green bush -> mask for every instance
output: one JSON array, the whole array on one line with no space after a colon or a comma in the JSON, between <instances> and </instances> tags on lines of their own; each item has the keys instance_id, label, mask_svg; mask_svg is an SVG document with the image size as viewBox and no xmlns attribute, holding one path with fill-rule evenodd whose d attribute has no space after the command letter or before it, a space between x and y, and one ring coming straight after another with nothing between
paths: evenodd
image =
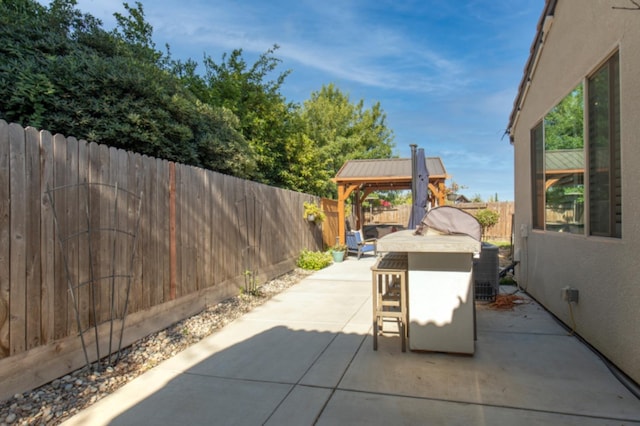
<instances>
[{"instance_id":1,"label":"green bush","mask_svg":"<svg viewBox=\"0 0 640 426\"><path fill-rule=\"evenodd\" d=\"M488 228L498 223L500 216L498 212L487 209L484 209L477 212L475 216L482 228L482 235L483 239Z\"/></svg>"},{"instance_id":2,"label":"green bush","mask_svg":"<svg viewBox=\"0 0 640 426\"><path fill-rule=\"evenodd\" d=\"M501 278L499 282L500 285L508 285L513 286L517 285L516 281L515 280L512 276L506 276L508 277Z\"/></svg>"},{"instance_id":3,"label":"green bush","mask_svg":"<svg viewBox=\"0 0 640 426\"><path fill-rule=\"evenodd\" d=\"M303 269L312 270L319 270L324 268L328 266L332 263L332 255L328 252L323 252L317 251L315 252L304 249L300 254L297 261L297 266Z\"/></svg>"}]
</instances>

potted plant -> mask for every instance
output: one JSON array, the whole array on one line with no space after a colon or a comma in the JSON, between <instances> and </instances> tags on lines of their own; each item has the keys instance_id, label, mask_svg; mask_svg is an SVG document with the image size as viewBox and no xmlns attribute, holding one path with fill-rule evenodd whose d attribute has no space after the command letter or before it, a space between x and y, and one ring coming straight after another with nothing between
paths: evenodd
<instances>
[{"instance_id":1,"label":"potted plant","mask_svg":"<svg viewBox=\"0 0 640 426\"><path fill-rule=\"evenodd\" d=\"M303 218L307 219L310 222L316 223L320 223L325 220L326 216L325 214L316 203L312 202L303 202L304 209Z\"/></svg>"},{"instance_id":2,"label":"potted plant","mask_svg":"<svg viewBox=\"0 0 640 426\"><path fill-rule=\"evenodd\" d=\"M344 259L345 254L347 250L347 246L343 244L338 243L330 248L334 262L342 262Z\"/></svg>"}]
</instances>

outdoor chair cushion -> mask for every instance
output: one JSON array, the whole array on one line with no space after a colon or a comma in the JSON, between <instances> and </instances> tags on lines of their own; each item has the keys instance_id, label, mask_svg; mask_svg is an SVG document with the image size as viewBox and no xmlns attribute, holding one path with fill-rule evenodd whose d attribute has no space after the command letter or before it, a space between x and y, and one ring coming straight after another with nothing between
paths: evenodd
<instances>
[{"instance_id":1,"label":"outdoor chair cushion","mask_svg":"<svg viewBox=\"0 0 640 426\"><path fill-rule=\"evenodd\" d=\"M372 252L375 256L376 252L376 239L369 239L365 240L362 238L362 234L360 230L355 231L348 231L346 234L347 254L352 253L357 254L357 258L360 259L361 255L365 253Z\"/></svg>"}]
</instances>

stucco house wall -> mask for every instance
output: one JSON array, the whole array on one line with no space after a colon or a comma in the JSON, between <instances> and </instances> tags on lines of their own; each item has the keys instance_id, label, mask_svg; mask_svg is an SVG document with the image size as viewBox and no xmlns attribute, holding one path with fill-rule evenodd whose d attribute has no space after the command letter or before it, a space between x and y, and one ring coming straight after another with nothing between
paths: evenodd
<instances>
[{"instance_id":1,"label":"stucco house wall","mask_svg":"<svg viewBox=\"0 0 640 426\"><path fill-rule=\"evenodd\" d=\"M538 28L538 36L545 33L532 76L525 73L509 124L515 159L515 253L520 262L516 270L516 278L520 286L571 328L574 324L576 332L636 382L640 384L640 188L640 54L640 10L625 10L614 7L637 8L633 2L626 0L548 0ZM616 49L619 53L620 72L621 171L622 177L622 238L608 238L532 229L532 212L531 131L555 105L603 64ZM561 288L570 286L579 290L579 302L572 305L573 319L567 302L563 302ZM544 24L545 12L554 16ZM525 89L527 79L530 87Z\"/></svg>"}]
</instances>

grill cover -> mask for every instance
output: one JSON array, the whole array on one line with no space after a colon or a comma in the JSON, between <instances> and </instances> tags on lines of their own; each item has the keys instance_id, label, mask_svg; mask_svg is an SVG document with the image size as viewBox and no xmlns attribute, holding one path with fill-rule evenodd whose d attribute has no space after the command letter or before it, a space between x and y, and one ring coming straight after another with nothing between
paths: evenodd
<instances>
[{"instance_id":1,"label":"grill cover","mask_svg":"<svg viewBox=\"0 0 640 426\"><path fill-rule=\"evenodd\" d=\"M441 233L448 234L465 234L470 236L478 241L481 241L482 233L482 229L480 224L474 216L458 208L450 206L440 206L430 209L423 218L421 224L425 227L433 229ZM415 234L422 234L424 231L418 227Z\"/></svg>"}]
</instances>

